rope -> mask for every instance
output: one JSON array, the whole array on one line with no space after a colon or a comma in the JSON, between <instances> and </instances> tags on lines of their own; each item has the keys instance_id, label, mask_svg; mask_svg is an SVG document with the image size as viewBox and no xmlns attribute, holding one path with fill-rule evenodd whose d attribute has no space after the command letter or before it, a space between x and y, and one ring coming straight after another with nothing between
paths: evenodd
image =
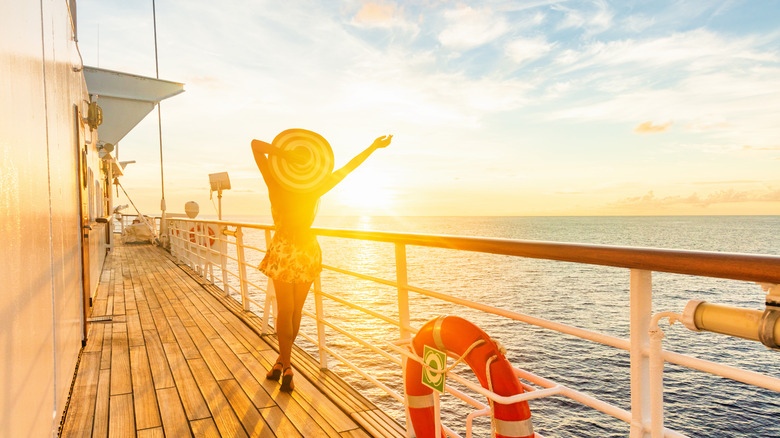
<instances>
[{"instance_id":1,"label":"rope","mask_svg":"<svg viewBox=\"0 0 780 438\"><path fill-rule=\"evenodd\" d=\"M163 153L162 128L161 123L161 107L160 102L157 102L158 116L159 149L160 157L161 190L161 209L162 213L161 222L161 230L165 219L166 205L165 201L164 180ZM152 0L153 12L154 45L156 78L159 79L159 73L158 50L157 37L156 14L155 0Z\"/></svg>"},{"instance_id":2,"label":"rope","mask_svg":"<svg viewBox=\"0 0 780 438\"><path fill-rule=\"evenodd\" d=\"M497 355L492 355L486 362L486 377L488 384L489 390L494 393L490 368L491 363L497 359ZM495 412L494 406L494 402L492 399L488 398L489 403L491 411L491 437L495 437L495 433L496 429L494 412ZM498 343L499 349L503 349L503 346L501 346Z\"/></svg>"},{"instance_id":3,"label":"rope","mask_svg":"<svg viewBox=\"0 0 780 438\"><path fill-rule=\"evenodd\" d=\"M135 205L124 188L118 180L116 182L117 186L121 188L123 192L134 208L142 222L147 226L157 242L159 242L158 234L155 229L148 221L144 215L140 213L139 209Z\"/></svg>"},{"instance_id":4,"label":"rope","mask_svg":"<svg viewBox=\"0 0 780 438\"><path fill-rule=\"evenodd\" d=\"M410 344L409 348L410 352L415 356L425 369L432 373L439 374L446 373L450 371L461 362L465 359L468 354L475 348L485 343L485 340L479 339L470 345L468 349L450 366L443 370L438 370L431 367L427 364L424 361L414 350Z\"/></svg>"}]
</instances>

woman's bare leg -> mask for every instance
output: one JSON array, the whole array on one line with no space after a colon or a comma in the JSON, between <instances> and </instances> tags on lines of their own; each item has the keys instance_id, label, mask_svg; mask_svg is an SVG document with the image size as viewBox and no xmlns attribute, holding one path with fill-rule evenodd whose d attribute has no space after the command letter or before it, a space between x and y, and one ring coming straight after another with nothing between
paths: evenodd
<instances>
[{"instance_id":1,"label":"woman's bare leg","mask_svg":"<svg viewBox=\"0 0 780 438\"><path fill-rule=\"evenodd\" d=\"M274 280L274 286L278 313L276 319L276 328L279 345L279 356L276 362L281 362L284 368L290 366L290 360L292 344L294 340L294 332L293 317L295 310L295 303L294 284Z\"/></svg>"},{"instance_id":2,"label":"woman's bare leg","mask_svg":"<svg viewBox=\"0 0 780 438\"><path fill-rule=\"evenodd\" d=\"M294 290L293 294L295 300L292 318L293 332L293 341L296 339L300 328L302 316L302 312L307 296L313 282L308 282L306 283L296 283L294 286Z\"/></svg>"},{"instance_id":3,"label":"woman's bare leg","mask_svg":"<svg viewBox=\"0 0 780 438\"><path fill-rule=\"evenodd\" d=\"M276 328L279 345L279 354L277 362L281 362L284 368L290 367L291 358L291 349L299 331L302 317L302 310L312 282L293 284L274 280L274 285L278 312L276 320Z\"/></svg>"}]
</instances>

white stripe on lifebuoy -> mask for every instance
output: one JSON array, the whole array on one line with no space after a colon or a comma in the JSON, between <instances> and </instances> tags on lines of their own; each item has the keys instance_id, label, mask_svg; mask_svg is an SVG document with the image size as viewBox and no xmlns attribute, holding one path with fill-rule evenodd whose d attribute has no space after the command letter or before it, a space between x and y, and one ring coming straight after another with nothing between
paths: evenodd
<instances>
[{"instance_id":1,"label":"white stripe on lifebuoy","mask_svg":"<svg viewBox=\"0 0 780 438\"><path fill-rule=\"evenodd\" d=\"M443 322L447 315L440 315L436 320L433 327L432 336L438 350L441 351L447 351L447 348L444 343L441 336L441 326Z\"/></svg>"},{"instance_id":2,"label":"white stripe on lifebuoy","mask_svg":"<svg viewBox=\"0 0 780 438\"><path fill-rule=\"evenodd\" d=\"M493 419L496 434L506 437L516 438L517 437L525 437L533 434L534 433L531 419L510 421L497 419Z\"/></svg>"},{"instance_id":3,"label":"white stripe on lifebuoy","mask_svg":"<svg viewBox=\"0 0 780 438\"><path fill-rule=\"evenodd\" d=\"M434 398L433 394L419 396L407 395L406 396L407 400L407 404L409 408L417 409L420 408L428 408L434 406Z\"/></svg>"}]
</instances>

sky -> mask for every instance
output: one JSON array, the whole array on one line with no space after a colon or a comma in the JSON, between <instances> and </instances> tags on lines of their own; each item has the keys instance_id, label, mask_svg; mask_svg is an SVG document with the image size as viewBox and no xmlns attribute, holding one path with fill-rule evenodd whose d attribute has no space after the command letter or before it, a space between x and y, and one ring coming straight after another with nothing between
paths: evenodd
<instances>
[{"instance_id":1,"label":"sky","mask_svg":"<svg viewBox=\"0 0 780 438\"><path fill-rule=\"evenodd\" d=\"M251 139L270 141L285 128L305 128L322 134L333 147L337 169L365 148L379 135L394 134L392 145L377 152L322 199L319 215L518 215L657 215L780 214L780 1L438 1L245 1L157 0L156 5L160 78L184 83L185 92L161 103L165 190L168 211L183 212L185 201L197 201L203 215L216 215L215 199L209 200L208 173L228 171L233 189L223 193L224 217L270 214L267 191L251 155ZM85 65L155 77L153 9L150 1L82 0L78 2L78 37ZM122 183L144 214L160 214L160 166L157 118L153 112L119 143L119 160L137 160L126 168Z\"/></svg>"}]
</instances>

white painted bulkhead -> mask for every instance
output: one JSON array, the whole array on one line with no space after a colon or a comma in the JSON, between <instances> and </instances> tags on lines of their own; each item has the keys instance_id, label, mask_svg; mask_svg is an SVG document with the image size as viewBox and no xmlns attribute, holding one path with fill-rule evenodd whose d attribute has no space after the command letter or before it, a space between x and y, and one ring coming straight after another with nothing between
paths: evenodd
<instances>
[{"instance_id":1,"label":"white painted bulkhead","mask_svg":"<svg viewBox=\"0 0 780 438\"><path fill-rule=\"evenodd\" d=\"M0 172L0 305L0 437L56 435L82 341L83 308L81 227L79 212L79 169L77 148L87 148L86 161L95 176L90 182L92 203L103 204L103 192L94 193L100 185L100 162L89 127L78 122L76 107L85 113L88 97L67 0L44 0L32 2L6 1L0 7ZM91 230L94 257L89 270L98 273L104 256L104 224ZM90 294L94 292L98 277L92 277Z\"/></svg>"}]
</instances>

